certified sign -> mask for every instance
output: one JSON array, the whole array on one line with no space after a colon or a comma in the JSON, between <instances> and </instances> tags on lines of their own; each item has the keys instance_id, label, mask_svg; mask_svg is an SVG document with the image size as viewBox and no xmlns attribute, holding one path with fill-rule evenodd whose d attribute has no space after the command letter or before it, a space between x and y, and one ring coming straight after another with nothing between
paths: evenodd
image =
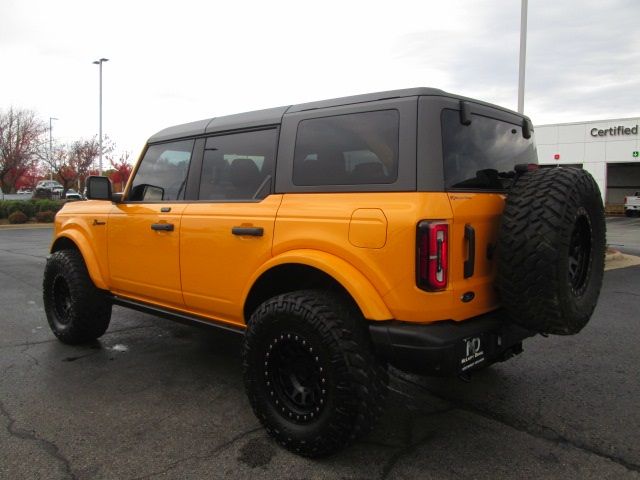
<instances>
[{"instance_id":1,"label":"certified sign","mask_svg":"<svg viewBox=\"0 0 640 480\"><path fill-rule=\"evenodd\" d=\"M601 129L596 127L592 128L590 132L591 136L596 137L616 136L633 135L638 135L638 124L633 127L618 126Z\"/></svg>"}]
</instances>

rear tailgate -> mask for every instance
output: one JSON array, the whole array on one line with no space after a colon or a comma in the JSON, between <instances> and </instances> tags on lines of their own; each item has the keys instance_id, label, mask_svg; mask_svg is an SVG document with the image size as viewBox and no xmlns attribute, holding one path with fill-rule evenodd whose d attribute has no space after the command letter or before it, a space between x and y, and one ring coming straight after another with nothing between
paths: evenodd
<instances>
[{"instance_id":1,"label":"rear tailgate","mask_svg":"<svg viewBox=\"0 0 640 480\"><path fill-rule=\"evenodd\" d=\"M498 306L494 282L496 272L495 247L497 242L500 217L504 207L505 195L496 193L448 193L453 214L450 235L450 257L449 261L450 287L454 292L454 298L473 303L478 310L487 311Z\"/></svg>"}]
</instances>

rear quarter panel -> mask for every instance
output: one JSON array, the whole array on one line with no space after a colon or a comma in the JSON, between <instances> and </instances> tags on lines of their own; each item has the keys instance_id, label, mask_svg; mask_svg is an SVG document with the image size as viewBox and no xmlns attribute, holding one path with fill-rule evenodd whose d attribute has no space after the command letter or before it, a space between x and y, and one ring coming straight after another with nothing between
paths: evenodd
<instances>
[{"instance_id":1,"label":"rear quarter panel","mask_svg":"<svg viewBox=\"0 0 640 480\"><path fill-rule=\"evenodd\" d=\"M426 292L417 288L415 279L416 231L417 223L423 219L443 220L451 223L453 215L448 195L444 193L381 193L317 194L288 194L284 196L276 221L273 250L274 257L290 250L311 249L328 253L346 261L366 277L383 300L394 318L407 321L424 322L447 319L463 319L482 313L477 304L465 304L455 299L456 289L455 283L450 283L447 289L441 292ZM386 239L383 245L377 244L378 248L369 248L364 242L359 245L353 243L353 213L362 209L381 210L386 220ZM462 263L462 248L457 248L449 254L458 257L455 263Z\"/></svg>"}]
</instances>

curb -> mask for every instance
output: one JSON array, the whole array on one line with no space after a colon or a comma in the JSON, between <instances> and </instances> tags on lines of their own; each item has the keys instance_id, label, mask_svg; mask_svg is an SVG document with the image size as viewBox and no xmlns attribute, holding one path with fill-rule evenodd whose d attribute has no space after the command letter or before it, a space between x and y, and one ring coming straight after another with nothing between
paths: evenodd
<instances>
[{"instance_id":1,"label":"curb","mask_svg":"<svg viewBox=\"0 0 640 480\"><path fill-rule=\"evenodd\" d=\"M605 255L605 271L610 270L623 268L640 265L640 257L632 255L624 254L616 250L608 249Z\"/></svg>"},{"instance_id":2,"label":"curb","mask_svg":"<svg viewBox=\"0 0 640 480\"><path fill-rule=\"evenodd\" d=\"M10 224L4 225L0 225L0 230L6 229L7 230L31 229L53 228L54 224L52 223L43 223L41 224L16 224L14 225Z\"/></svg>"},{"instance_id":3,"label":"curb","mask_svg":"<svg viewBox=\"0 0 640 480\"><path fill-rule=\"evenodd\" d=\"M624 258L624 254L623 254L619 251L612 249L607 249L605 256L605 262L609 262L623 259Z\"/></svg>"}]
</instances>

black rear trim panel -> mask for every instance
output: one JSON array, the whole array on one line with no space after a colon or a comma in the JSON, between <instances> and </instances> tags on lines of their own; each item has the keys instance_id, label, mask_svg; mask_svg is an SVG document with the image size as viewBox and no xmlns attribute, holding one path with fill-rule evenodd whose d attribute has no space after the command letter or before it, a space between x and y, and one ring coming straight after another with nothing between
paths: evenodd
<instances>
[{"instance_id":1,"label":"black rear trim panel","mask_svg":"<svg viewBox=\"0 0 640 480\"><path fill-rule=\"evenodd\" d=\"M536 333L500 319L499 313L492 313L461 322L445 321L428 324L415 324L397 321L369 322L369 329L376 353L398 369L412 373L441 376L451 376L469 372L498 361L504 360L522 351L522 340ZM481 339L482 355L477 362L469 363L464 360L466 341L475 338Z\"/></svg>"}]
</instances>

